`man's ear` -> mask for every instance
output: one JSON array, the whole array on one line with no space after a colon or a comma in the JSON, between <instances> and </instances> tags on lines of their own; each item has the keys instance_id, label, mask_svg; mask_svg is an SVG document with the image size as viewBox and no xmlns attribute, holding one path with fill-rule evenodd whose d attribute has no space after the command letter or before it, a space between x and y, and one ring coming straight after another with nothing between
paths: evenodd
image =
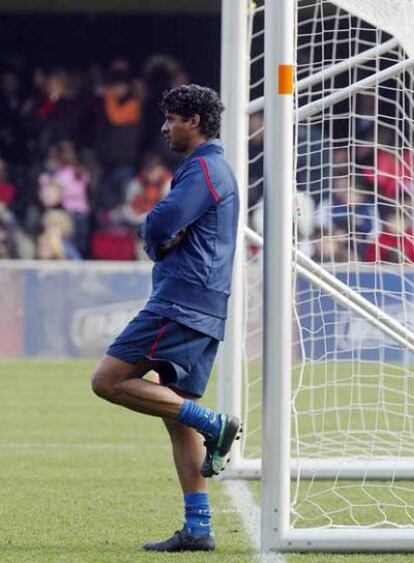
<instances>
[{"instance_id":1,"label":"man's ear","mask_svg":"<svg viewBox=\"0 0 414 563\"><path fill-rule=\"evenodd\" d=\"M199 114L196 113L192 115L190 119L190 123L192 128L197 128L201 125L200 124L201 119Z\"/></svg>"}]
</instances>

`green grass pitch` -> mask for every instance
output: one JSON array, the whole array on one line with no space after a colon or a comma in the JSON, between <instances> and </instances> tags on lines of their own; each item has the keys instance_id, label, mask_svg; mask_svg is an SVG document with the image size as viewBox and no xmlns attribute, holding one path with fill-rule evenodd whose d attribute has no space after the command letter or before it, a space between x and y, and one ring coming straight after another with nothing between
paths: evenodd
<instances>
[{"instance_id":1,"label":"green grass pitch","mask_svg":"<svg viewBox=\"0 0 414 563\"><path fill-rule=\"evenodd\" d=\"M154 539L163 539L182 526L182 500L173 465L167 435L161 422L157 419L133 413L98 399L90 392L89 377L95 362L71 360L53 361L4 361L0 361L0 562L54 562L58 563L164 561L172 555L148 554L142 550L143 542ZM231 504L220 481L213 481L210 486L214 526L218 549L214 554L191 554L191 562L215 561L250 562L254 556L251 546L243 530L238 515L231 511ZM189 554L173 554L173 561L189 561Z\"/></svg>"},{"instance_id":2,"label":"green grass pitch","mask_svg":"<svg viewBox=\"0 0 414 563\"><path fill-rule=\"evenodd\" d=\"M182 500L171 457L168 439L161 422L157 419L139 415L101 401L90 392L89 377L95 362L80 360L1 360L0 368L0 562L62 562L67 563L100 562L203 561L240 563L259 561L221 482L213 479L210 487L214 527L218 548L213 554L148 554L141 549L145 541L166 537L182 524ZM290 554L283 557L289 562L353 563L414 561L414 555L358 555ZM211 381L206 403L214 405L214 383ZM259 502L259 483L251 483L253 491Z\"/></svg>"}]
</instances>

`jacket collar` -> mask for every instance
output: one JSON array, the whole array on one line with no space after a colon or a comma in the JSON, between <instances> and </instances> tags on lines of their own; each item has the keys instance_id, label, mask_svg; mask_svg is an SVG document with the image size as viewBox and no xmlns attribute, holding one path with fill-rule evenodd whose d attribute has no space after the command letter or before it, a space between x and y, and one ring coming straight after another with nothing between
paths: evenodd
<instances>
[{"instance_id":1,"label":"jacket collar","mask_svg":"<svg viewBox=\"0 0 414 563\"><path fill-rule=\"evenodd\" d=\"M219 139L212 139L214 140L209 140L198 146L185 160L190 159L195 157L199 157L208 154L215 153L219 154L223 154L223 148L221 143Z\"/></svg>"}]
</instances>

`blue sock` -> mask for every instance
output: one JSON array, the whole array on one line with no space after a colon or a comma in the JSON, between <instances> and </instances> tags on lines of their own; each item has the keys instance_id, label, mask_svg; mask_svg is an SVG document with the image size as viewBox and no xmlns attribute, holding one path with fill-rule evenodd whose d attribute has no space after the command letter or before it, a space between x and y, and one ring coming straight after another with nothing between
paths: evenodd
<instances>
[{"instance_id":1,"label":"blue sock","mask_svg":"<svg viewBox=\"0 0 414 563\"><path fill-rule=\"evenodd\" d=\"M210 522L211 519L209 506L208 495L206 492L199 492L197 493L191 493L184 495L185 519L185 529L190 535L200 537L198 536L208 535L211 533Z\"/></svg>"},{"instance_id":2,"label":"blue sock","mask_svg":"<svg viewBox=\"0 0 414 563\"><path fill-rule=\"evenodd\" d=\"M190 400L186 400L185 399L178 416L178 421L185 425L195 428L196 430L210 438L216 438L220 432L221 424L221 416L217 413Z\"/></svg>"}]
</instances>

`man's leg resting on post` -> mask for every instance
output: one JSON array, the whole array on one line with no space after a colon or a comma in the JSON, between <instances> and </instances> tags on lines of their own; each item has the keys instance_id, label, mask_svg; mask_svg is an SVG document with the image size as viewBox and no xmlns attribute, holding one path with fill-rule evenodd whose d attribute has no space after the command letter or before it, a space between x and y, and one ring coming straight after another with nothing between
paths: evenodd
<instances>
[{"instance_id":1,"label":"man's leg resting on post","mask_svg":"<svg viewBox=\"0 0 414 563\"><path fill-rule=\"evenodd\" d=\"M231 446L234 440L239 438L241 430L241 424L238 418L219 414L189 399L185 399L170 388L141 378L151 370L159 371L159 362L142 358L134 365L128 363L108 355L104 355L92 378L92 388L97 395L109 401L134 411L175 421L195 429L205 437L206 456L201 468L201 474L205 477L216 475L225 468Z\"/></svg>"}]
</instances>

